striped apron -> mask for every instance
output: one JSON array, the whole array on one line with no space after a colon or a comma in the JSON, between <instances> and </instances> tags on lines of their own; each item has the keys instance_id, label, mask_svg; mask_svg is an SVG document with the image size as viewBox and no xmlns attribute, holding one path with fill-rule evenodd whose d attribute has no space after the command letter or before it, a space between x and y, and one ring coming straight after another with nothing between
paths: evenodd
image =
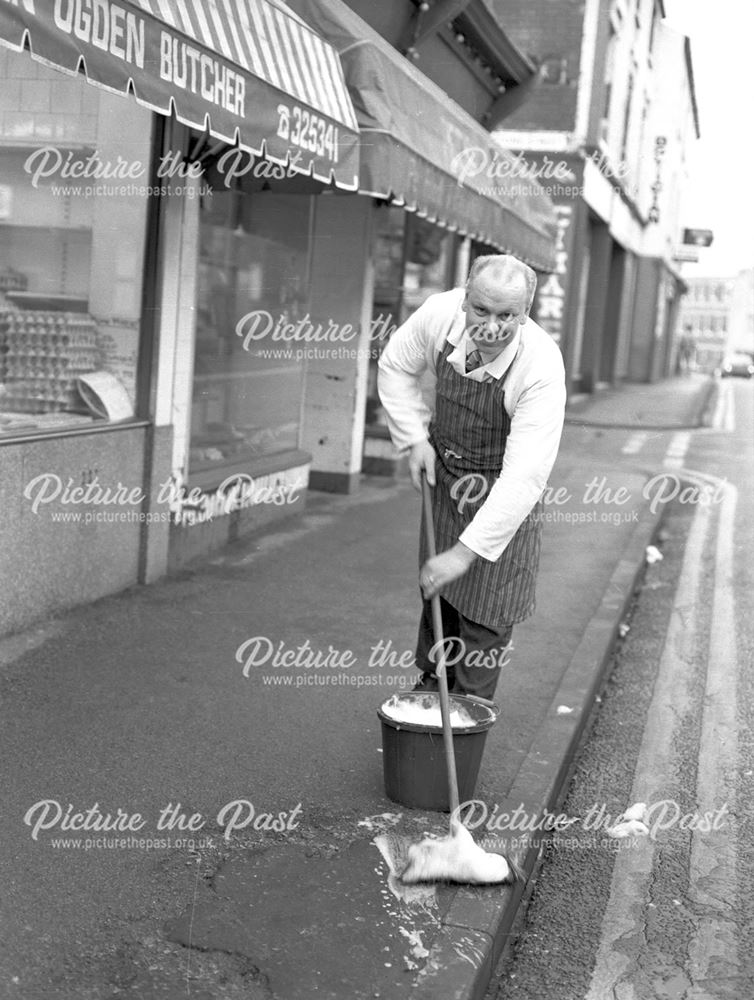
<instances>
[{"instance_id":1,"label":"striped apron","mask_svg":"<svg viewBox=\"0 0 754 1000\"><path fill-rule=\"evenodd\" d=\"M442 552L452 547L478 511L500 473L511 422L504 406L504 378L480 382L461 376L446 359L455 348L447 342L438 361L435 412L429 428L429 439L436 452L436 486L432 493L437 551ZM499 559L493 562L478 557L464 575L444 588L442 594L446 601L469 620L491 627L516 624L531 615L535 606L535 582L539 563L542 501L541 498L518 529ZM420 551L420 567L428 557L422 523Z\"/></svg>"}]
</instances>

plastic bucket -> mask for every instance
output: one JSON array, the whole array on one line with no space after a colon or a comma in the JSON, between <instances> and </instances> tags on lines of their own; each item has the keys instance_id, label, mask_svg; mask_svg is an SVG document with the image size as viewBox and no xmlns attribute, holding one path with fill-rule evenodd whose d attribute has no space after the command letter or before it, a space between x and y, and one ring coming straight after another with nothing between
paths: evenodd
<instances>
[{"instance_id":1,"label":"plastic bucket","mask_svg":"<svg viewBox=\"0 0 754 1000\"><path fill-rule=\"evenodd\" d=\"M384 712L384 703L377 711L382 724L383 764L385 792L392 801L413 808L448 812L450 808L442 727L395 720ZM473 725L453 729L453 741L460 802L473 798L488 731L500 715L497 706L469 696L450 694L450 709L461 708L476 721ZM409 702L425 708L436 707L439 714L439 695L425 692L404 692L393 697L401 702Z\"/></svg>"}]
</instances>

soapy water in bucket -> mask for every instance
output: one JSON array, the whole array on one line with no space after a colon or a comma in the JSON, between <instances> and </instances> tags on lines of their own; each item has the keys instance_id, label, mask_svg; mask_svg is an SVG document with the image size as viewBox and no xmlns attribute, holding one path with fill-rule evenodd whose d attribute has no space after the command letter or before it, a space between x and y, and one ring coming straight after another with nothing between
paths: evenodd
<instances>
[{"instance_id":1,"label":"soapy water in bucket","mask_svg":"<svg viewBox=\"0 0 754 1000\"><path fill-rule=\"evenodd\" d=\"M401 699L399 695L394 695L381 706L382 712L393 721L426 726L441 728L442 722L439 699L436 695L426 695L420 698L412 699ZM452 705L450 715L452 729L461 729L476 726L480 720L474 718L464 706Z\"/></svg>"}]
</instances>

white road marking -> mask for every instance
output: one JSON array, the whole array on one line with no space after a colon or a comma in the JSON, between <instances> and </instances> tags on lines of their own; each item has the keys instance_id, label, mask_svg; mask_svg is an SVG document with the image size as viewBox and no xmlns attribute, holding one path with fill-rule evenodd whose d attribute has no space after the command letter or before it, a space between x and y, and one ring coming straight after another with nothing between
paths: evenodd
<instances>
[{"instance_id":1,"label":"white road marking","mask_svg":"<svg viewBox=\"0 0 754 1000\"><path fill-rule=\"evenodd\" d=\"M735 398L731 387L728 383L726 415L725 421L724 430L728 432L732 432L736 430L735 415Z\"/></svg>"},{"instance_id":2,"label":"white road marking","mask_svg":"<svg viewBox=\"0 0 754 1000\"><path fill-rule=\"evenodd\" d=\"M622 453L632 455L640 452L647 440L649 436L647 432L642 431L633 434L622 448Z\"/></svg>"},{"instance_id":3,"label":"white road marking","mask_svg":"<svg viewBox=\"0 0 754 1000\"><path fill-rule=\"evenodd\" d=\"M675 433L671 441L665 454L664 466L668 468L680 468L689 446L691 438L691 433L687 431Z\"/></svg>"},{"instance_id":4,"label":"white road marking","mask_svg":"<svg viewBox=\"0 0 754 1000\"><path fill-rule=\"evenodd\" d=\"M712 429L730 432L735 431L735 417L734 398L731 385L728 380L720 380L718 397L712 421Z\"/></svg>"},{"instance_id":5,"label":"white road marking","mask_svg":"<svg viewBox=\"0 0 754 1000\"><path fill-rule=\"evenodd\" d=\"M690 862L690 896L701 912L689 949L689 970L694 986L686 997L701 1000L708 995L705 984L713 985L723 967L727 978L732 978L738 968L737 927L732 915L731 892L737 887L736 776L738 769L737 706L737 659L733 578L733 545L737 491L728 483L722 501L718 529L710 642L697 779L697 810L701 813L715 813L727 806L727 815L717 831L693 831Z\"/></svg>"},{"instance_id":6,"label":"white road marking","mask_svg":"<svg viewBox=\"0 0 754 1000\"><path fill-rule=\"evenodd\" d=\"M727 397L729 391L727 382L720 381L715 409L711 423L711 427L716 430L721 429L723 423Z\"/></svg>"}]
</instances>

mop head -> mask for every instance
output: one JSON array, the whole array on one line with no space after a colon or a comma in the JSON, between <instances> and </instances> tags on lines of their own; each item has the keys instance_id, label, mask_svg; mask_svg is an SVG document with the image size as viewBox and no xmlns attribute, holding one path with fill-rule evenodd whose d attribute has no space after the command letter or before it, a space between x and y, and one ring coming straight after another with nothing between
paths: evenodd
<instances>
[{"instance_id":1,"label":"mop head","mask_svg":"<svg viewBox=\"0 0 754 1000\"><path fill-rule=\"evenodd\" d=\"M502 855L487 852L477 845L468 829L458 822L450 834L443 838L427 837L419 843L411 845L407 851L408 863L399 877L404 884L413 884L422 882L445 881L467 884L490 884L511 883L516 880L517 872Z\"/></svg>"}]
</instances>

